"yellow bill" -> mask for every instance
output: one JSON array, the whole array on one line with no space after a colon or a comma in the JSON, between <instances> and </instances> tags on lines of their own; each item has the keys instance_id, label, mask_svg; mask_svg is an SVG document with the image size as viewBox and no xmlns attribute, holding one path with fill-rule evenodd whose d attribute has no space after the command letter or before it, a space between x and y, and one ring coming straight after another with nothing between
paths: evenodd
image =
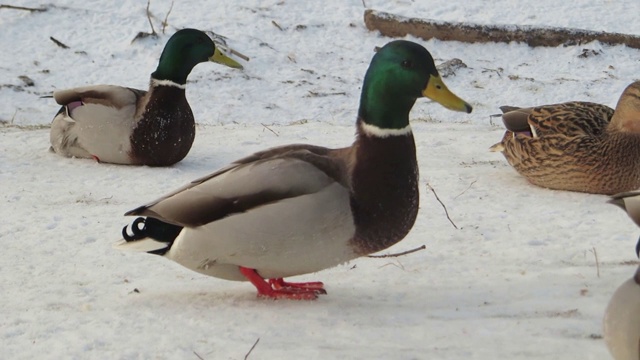
<instances>
[{"instance_id":1,"label":"yellow bill","mask_svg":"<svg viewBox=\"0 0 640 360\"><path fill-rule=\"evenodd\" d=\"M216 46L213 56L210 57L209 60L232 68L243 69L243 66L239 63L226 54L217 47Z\"/></svg>"},{"instance_id":2,"label":"yellow bill","mask_svg":"<svg viewBox=\"0 0 640 360\"><path fill-rule=\"evenodd\" d=\"M472 106L450 91L439 76L431 75L426 88L422 92L423 95L428 98L439 103L446 108L455 111L459 111L468 113L472 113Z\"/></svg>"}]
</instances>

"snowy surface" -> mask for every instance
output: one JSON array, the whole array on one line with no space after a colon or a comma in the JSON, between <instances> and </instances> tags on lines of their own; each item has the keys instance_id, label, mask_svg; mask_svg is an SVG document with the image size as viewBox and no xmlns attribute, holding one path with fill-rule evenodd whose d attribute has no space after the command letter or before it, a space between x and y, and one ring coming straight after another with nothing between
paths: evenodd
<instances>
[{"instance_id":1,"label":"snowy surface","mask_svg":"<svg viewBox=\"0 0 640 360\"><path fill-rule=\"evenodd\" d=\"M1 206L0 215L0 359L243 359L256 340L260 339L248 359L605 359L609 356L601 336L601 318L611 293L634 272L634 245L640 230L603 196L545 190L530 185L510 168L501 155L486 150L503 136L499 120L489 118L504 104L524 106L573 100L595 101L614 106L623 88L638 77L640 50L594 43L556 48L533 48L518 44L472 44L417 40L432 52L438 63L457 57L469 66L444 79L451 90L475 106L473 114L454 113L421 99L412 113L421 173L421 209L416 225L407 238L386 252L397 252L425 245L426 250L393 259L359 259L332 269L294 279L324 281L329 294L314 302L257 300L253 286L201 276L160 257L111 249L128 219L121 214L233 160L266 147L299 142L341 147L352 142L361 81L375 48L390 40L365 29L362 19L364 6L405 16L486 24L516 24L557 26L640 35L638 0L520 1L447 0L413 1L332 0L328 1L176 1L168 19L167 34L130 43L138 31L149 31L144 1L96 2L61 0L41 14L0 8L0 181ZM58 108L51 99L38 98L56 89L103 83L145 88L167 37L181 26L212 30L229 37L232 46L252 58L243 72L205 63L195 67L186 91L199 125L195 143L187 159L170 168L124 167L59 157L48 152L48 124ZM170 5L169 0L153 0L151 6L157 31ZM457 228L451 224L427 184L434 188ZM39 2L12 0L11 5L39 7ZM71 47L65 50L53 44L50 35ZM35 81L29 88L18 77L24 75Z\"/></svg>"}]
</instances>

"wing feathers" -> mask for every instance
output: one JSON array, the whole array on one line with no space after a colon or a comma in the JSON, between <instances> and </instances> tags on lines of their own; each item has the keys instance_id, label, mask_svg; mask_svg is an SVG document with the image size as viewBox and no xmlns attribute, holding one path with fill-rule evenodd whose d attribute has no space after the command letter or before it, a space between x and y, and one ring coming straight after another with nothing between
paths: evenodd
<instances>
[{"instance_id":1,"label":"wing feathers","mask_svg":"<svg viewBox=\"0 0 640 360\"><path fill-rule=\"evenodd\" d=\"M259 153L238 161L250 161L247 163L233 164L229 167L197 180L155 202L129 211L125 215L151 216L173 224L190 227L199 226L233 214L240 213L268 204L285 199L318 192L334 183L342 183L335 179L335 174L330 175L311 163L290 154L254 161L262 155ZM332 168L341 168L338 164Z\"/></svg>"},{"instance_id":2,"label":"wing feathers","mask_svg":"<svg viewBox=\"0 0 640 360\"><path fill-rule=\"evenodd\" d=\"M53 96L57 103L61 105L66 105L75 101L81 101L85 103L91 103L114 107L118 109L137 104L139 98L145 95L146 91L111 85L96 85L55 91Z\"/></svg>"}]
</instances>

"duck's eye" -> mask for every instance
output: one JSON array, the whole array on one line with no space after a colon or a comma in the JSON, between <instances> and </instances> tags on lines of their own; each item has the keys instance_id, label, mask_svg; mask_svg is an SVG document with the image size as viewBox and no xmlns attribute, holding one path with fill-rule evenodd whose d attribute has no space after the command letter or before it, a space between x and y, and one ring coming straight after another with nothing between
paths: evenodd
<instances>
[{"instance_id":1,"label":"duck's eye","mask_svg":"<svg viewBox=\"0 0 640 360\"><path fill-rule=\"evenodd\" d=\"M401 64L402 67L408 69L413 68L413 62L409 60L403 60Z\"/></svg>"}]
</instances>

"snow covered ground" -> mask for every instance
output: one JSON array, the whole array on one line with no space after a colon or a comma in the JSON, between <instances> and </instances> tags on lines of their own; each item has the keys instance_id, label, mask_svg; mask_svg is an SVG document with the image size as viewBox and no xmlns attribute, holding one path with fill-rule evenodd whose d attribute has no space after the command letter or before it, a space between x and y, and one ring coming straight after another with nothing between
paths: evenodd
<instances>
[{"instance_id":1,"label":"snow covered ground","mask_svg":"<svg viewBox=\"0 0 640 360\"><path fill-rule=\"evenodd\" d=\"M421 210L416 225L408 237L387 252L397 252L425 245L427 249L399 258L363 259L296 280L324 280L329 294L314 302L257 300L253 286L201 276L164 259L146 254L116 252L111 247L128 221L121 214L237 158L266 147L301 142L340 147L352 142L361 81L375 48L391 40L365 29L362 18L365 7L413 17L492 24L550 25L640 35L638 0L522 1L449 0L210 1L181 0L172 7L165 36L130 42L139 31L149 31L144 1L100 2L61 0L50 6L31 0L11 0L12 5L49 8L43 13L0 8L0 193L3 199L0 215L0 359L243 359L259 338L248 359L603 359L609 356L601 336L601 317L611 294L635 269L634 245L640 230L603 196L545 190L528 184L511 169L501 155L486 150L503 136L499 120L490 118L504 104L524 106L573 100L595 101L614 106L624 86L638 78L640 50L594 43L554 48L533 48L517 44L471 44L413 39L428 48L439 63L456 57L469 66L444 80L450 89L475 106L472 114L453 113L420 99L412 114L421 173ZM211 30L229 37L230 44L252 58L242 72L207 63L197 66L189 78L188 97L199 125L196 140L188 158L170 168L124 167L59 157L48 152L48 124L58 108L51 99L38 98L56 89L102 83L145 88L167 38L182 26ZM151 0L156 31L170 7L170 0ZM450 222L427 184L433 187L457 228ZM35 83L28 87L19 76L27 76ZM49 36L71 47L59 48Z\"/></svg>"}]
</instances>

